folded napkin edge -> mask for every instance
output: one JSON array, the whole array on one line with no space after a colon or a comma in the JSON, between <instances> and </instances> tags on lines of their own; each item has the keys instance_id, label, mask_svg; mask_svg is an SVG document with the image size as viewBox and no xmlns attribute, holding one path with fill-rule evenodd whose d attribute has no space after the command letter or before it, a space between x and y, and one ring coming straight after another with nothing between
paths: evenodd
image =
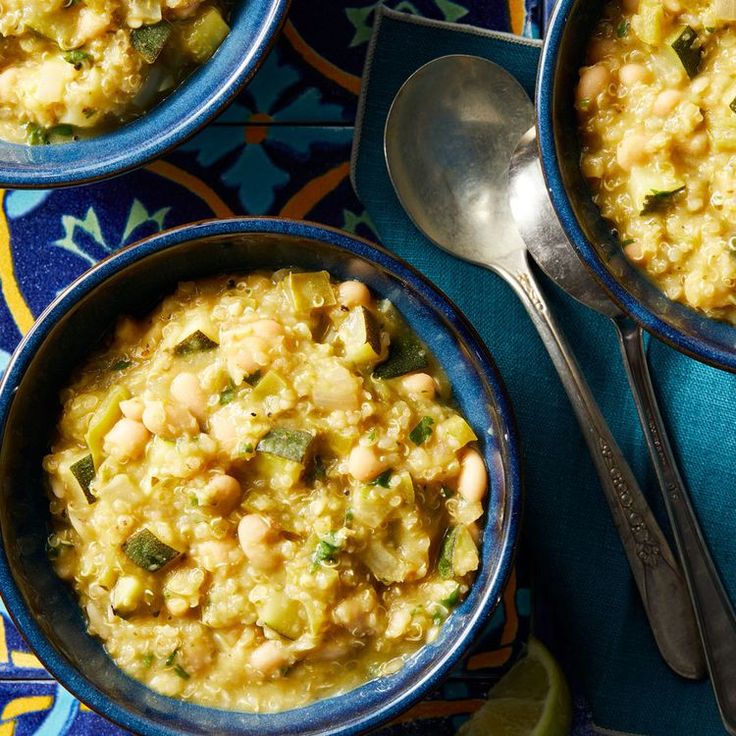
<instances>
[{"instance_id":1,"label":"folded napkin edge","mask_svg":"<svg viewBox=\"0 0 736 736\"><path fill-rule=\"evenodd\" d=\"M406 13L389 8L381 3L376 9L375 18L364 65L354 127L354 132L350 162L350 179L354 191L359 194L357 179L357 166L367 98L374 55L381 26L384 16L397 21L457 33L478 36L541 49L543 42L539 39L533 39L520 36L507 32L480 28L467 24L446 22Z\"/></svg>"}]
</instances>

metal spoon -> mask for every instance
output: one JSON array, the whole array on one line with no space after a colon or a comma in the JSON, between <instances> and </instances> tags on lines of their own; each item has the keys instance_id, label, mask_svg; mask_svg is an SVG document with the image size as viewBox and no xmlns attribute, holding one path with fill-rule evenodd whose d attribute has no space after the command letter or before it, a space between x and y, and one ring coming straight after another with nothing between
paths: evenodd
<instances>
[{"instance_id":1,"label":"metal spoon","mask_svg":"<svg viewBox=\"0 0 736 736\"><path fill-rule=\"evenodd\" d=\"M617 329L627 374L646 441L663 496L691 597L703 644L706 661L722 719L729 733L736 734L736 616L709 551L675 460L655 395L643 347L641 328L622 313L587 271L564 234L551 204L542 173L536 142L536 131L532 128L521 140L511 161L509 184L510 206L520 232L536 262L555 283L583 304L609 317Z\"/></svg>"},{"instance_id":2,"label":"metal spoon","mask_svg":"<svg viewBox=\"0 0 736 736\"><path fill-rule=\"evenodd\" d=\"M514 223L508 201L508 169L511 156L523 133L534 123L534 109L519 83L503 69L481 58L469 56L446 56L428 63L413 74L397 93L387 118L384 138L385 154L391 180L403 207L419 229L440 247L461 258L486 267L507 281L525 306L555 366L581 426L627 556L660 652L671 668L686 678L700 678L704 672L701 649L687 588L667 542L612 435L530 269L526 247Z\"/></svg>"}]
</instances>

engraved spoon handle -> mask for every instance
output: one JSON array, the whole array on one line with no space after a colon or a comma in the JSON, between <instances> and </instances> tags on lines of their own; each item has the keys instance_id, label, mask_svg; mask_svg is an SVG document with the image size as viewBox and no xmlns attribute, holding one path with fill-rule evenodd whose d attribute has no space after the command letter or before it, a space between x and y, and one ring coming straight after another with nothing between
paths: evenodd
<instances>
[{"instance_id":1,"label":"engraved spoon handle","mask_svg":"<svg viewBox=\"0 0 736 736\"><path fill-rule=\"evenodd\" d=\"M659 482L679 552L683 570L691 592L694 608L704 647L706 661L722 719L729 733L736 734L736 616L708 549L687 491L679 472L659 409L643 347L641 328L624 315L613 320L617 327L627 372L647 444Z\"/></svg>"},{"instance_id":2,"label":"engraved spoon handle","mask_svg":"<svg viewBox=\"0 0 736 736\"><path fill-rule=\"evenodd\" d=\"M493 269L512 286L527 310L554 364L574 410L584 435L618 531L658 647L665 661L676 672L685 677L695 679L703 676L705 669L701 647L687 587L668 544L647 503L630 468L621 453L594 398L567 342L552 315L545 298L529 266L526 253L521 253L498 265Z\"/></svg>"}]
</instances>

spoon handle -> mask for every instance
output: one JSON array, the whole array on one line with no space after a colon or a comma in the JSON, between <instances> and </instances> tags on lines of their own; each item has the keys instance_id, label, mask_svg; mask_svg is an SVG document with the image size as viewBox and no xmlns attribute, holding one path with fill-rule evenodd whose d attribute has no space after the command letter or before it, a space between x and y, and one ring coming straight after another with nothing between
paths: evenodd
<instances>
[{"instance_id":1,"label":"spoon handle","mask_svg":"<svg viewBox=\"0 0 736 736\"><path fill-rule=\"evenodd\" d=\"M736 734L736 616L708 549L690 500L688 492L679 473L658 405L643 347L641 328L625 316L614 319L619 335L626 369L644 434L662 492L685 576L690 589L696 617L703 642L706 661L722 719L729 733Z\"/></svg>"},{"instance_id":2,"label":"spoon handle","mask_svg":"<svg viewBox=\"0 0 736 736\"><path fill-rule=\"evenodd\" d=\"M658 647L664 659L673 670L684 677L695 679L702 677L706 671L688 590L668 543L654 517L632 472L615 441L568 344L556 322L529 266L526 253L520 253L495 269L513 287L529 314L552 360L572 405L585 438L627 557Z\"/></svg>"}]
</instances>

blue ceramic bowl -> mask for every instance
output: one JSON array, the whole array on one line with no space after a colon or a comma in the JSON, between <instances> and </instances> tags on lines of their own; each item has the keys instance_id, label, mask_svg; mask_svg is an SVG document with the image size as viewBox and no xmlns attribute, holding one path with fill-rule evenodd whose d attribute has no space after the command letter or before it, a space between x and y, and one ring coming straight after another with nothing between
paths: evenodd
<instances>
[{"instance_id":1,"label":"blue ceramic bowl","mask_svg":"<svg viewBox=\"0 0 736 736\"><path fill-rule=\"evenodd\" d=\"M517 440L509 402L491 358L474 329L448 299L414 269L381 248L345 233L313 224L268 218L209 221L168 231L114 254L79 278L48 307L15 352L0 388L0 534L0 590L11 616L45 666L71 692L95 710L129 730L157 736L187 734L271 735L356 734L392 718L440 683L482 629L496 605L510 569L520 521L521 487ZM158 694L125 675L106 654L99 641L86 634L84 618L70 588L55 576L44 550L49 513L40 466L59 412L58 391L122 313L144 315L182 280L190 280L221 272L244 272L255 269L276 270L287 266L328 270L339 279L358 278L380 295L392 300L419 336L431 347L452 382L459 406L479 436L491 477L479 573L468 597L446 622L437 640L417 653L399 673L369 683L349 693L291 711L266 715L231 712L184 703Z\"/></svg>"},{"instance_id":2,"label":"blue ceramic bowl","mask_svg":"<svg viewBox=\"0 0 736 736\"><path fill-rule=\"evenodd\" d=\"M0 188L48 188L85 183L118 175L159 157L194 134L224 108L253 75L268 52L288 9L289 0L243 0L233 4L230 33L212 58L193 73L171 94L137 120L110 133L71 143L46 146L27 146L0 141Z\"/></svg>"},{"instance_id":3,"label":"blue ceramic bowl","mask_svg":"<svg viewBox=\"0 0 736 736\"><path fill-rule=\"evenodd\" d=\"M645 328L675 348L702 361L736 373L736 327L710 318L670 299L627 259L609 224L603 220L579 167L580 151L574 102L574 92L590 34L602 10L605 0L558 0L547 33L540 63L537 86L538 138L543 169L552 201L565 232L586 265L618 304Z\"/></svg>"}]
</instances>

